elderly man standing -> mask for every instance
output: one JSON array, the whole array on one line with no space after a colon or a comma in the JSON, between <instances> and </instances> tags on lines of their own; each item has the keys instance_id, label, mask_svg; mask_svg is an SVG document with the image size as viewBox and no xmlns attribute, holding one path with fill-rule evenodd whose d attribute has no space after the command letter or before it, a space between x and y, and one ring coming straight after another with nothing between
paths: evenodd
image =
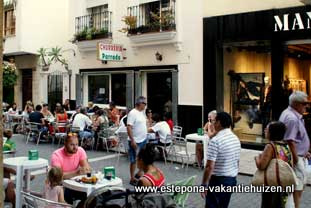
<instances>
[{"instance_id":1,"label":"elderly man standing","mask_svg":"<svg viewBox=\"0 0 311 208\"><path fill-rule=\"evenodd\" d=\"M88 162L86 153L83 148L78 146L78 136L74 133L69 133L67 138L65 140L64 147L61 148L54 151L51 157L51 167L58 167L62 169L63 173L63 179L69 179L76 176L85 174L91 171L90 166ZM72 204L74 199L82 199L80 200L86 199L86 194L81 192L73 191L69 189L65 189L64 193L66 202Z\"/></svg>"},{"instance_id":2,"label":"elderly man standing","mask_svg":"<svg viewBox=\"0 0 311 208\"><path fill-rule=\"evenodd\" d=\"M139 97L138 97L135 104L135 108L129 112L127 119L127 129L129 144L129 148L128 153L129 151L130 165L130 184L135 185L136 185L137 180L134 176L136 167L136 156L141 148L145 146L147 139L146 141L147 135L147 125L146 116L144 112L144 111L146 107L146 98L142 96L141 96ZM138 172L137 176L141 175Z\"/></svg>"},{"instance_id":3,"label":"elderly man standing","mask_svg":"<svg viewBox=\"0 0 311 208\"><path fill-rule=\"evenodd\" d=\"M298 208L300 204L300 201L306 180L307 177L306 172L306 158L311 159L310 148L310 141L304 124L303 115L306 111L306 106L308 103L308 95L301 91L294 91L289 97L289 107L283 111L279 119L282 122L286 125L287 129L284 138L288 143L292 151L295 165L294 166L294 170L296 174L298 180L295 189L294 193L294 197L295 207Z\"/></svg>"},{"instance_id":4,"label":"elderly man standing","mask_svg":"<svg viewBox=\"0 0 311 208\"><path fill-rule=\"evenodd\" d=\"M216 116L214 126L216 133L214 137L210 141L208 146L207 155L207 160L202 181L202 186L211 187L224 186L225 188L229 186L235 186L237 182L236 177L238 173L239 163L240 158L241 146L239 138L232 132L230 128L232 124L232 120L230 115L225 112L219 112ZM211 208L219 208L217 207L227 208L229 204L232 193L228 192L207 192L205 196L206 198L206 207Z\"/></svg>"}]
</instances>

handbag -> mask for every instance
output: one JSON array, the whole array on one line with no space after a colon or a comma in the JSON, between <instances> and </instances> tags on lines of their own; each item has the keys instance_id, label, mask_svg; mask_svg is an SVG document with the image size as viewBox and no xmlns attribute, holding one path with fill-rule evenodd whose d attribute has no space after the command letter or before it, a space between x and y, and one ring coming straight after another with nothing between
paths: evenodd
<instances>
[{"instance_id":1,"label":"handbag","mask_svg":"<svg viewBox=\"0 0 311 208\"><path fill-rule=\"evenodd\" d=\"M252 180L251 184L255 186L263 186L261 185L270 186L282 186L283 188L287 186L296 185L296 176L294 171L290 165L286 162L280 159L277 158L278 154L275 147L274 143L271 142L272 148L273 146L274 154L275 158L272 159L269 164L265 170L261 170L257 169L252 179Z\"/></svg>"}]
</instances>

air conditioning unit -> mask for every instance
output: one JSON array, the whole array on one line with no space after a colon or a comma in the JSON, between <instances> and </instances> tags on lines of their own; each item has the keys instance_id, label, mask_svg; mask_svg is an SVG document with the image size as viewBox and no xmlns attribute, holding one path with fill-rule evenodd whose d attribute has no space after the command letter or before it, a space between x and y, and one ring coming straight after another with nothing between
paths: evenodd
<instances>
[{"instance_id":1,"label":"air conditioning unit","mask_svg":"<svg viewBox=\"0 0 311 208\"><path fill-rule=\"evenodd\" d=\"M311 0L300 0L300 2L306 5L311 5Z\"/></svg>"}]
</instances>

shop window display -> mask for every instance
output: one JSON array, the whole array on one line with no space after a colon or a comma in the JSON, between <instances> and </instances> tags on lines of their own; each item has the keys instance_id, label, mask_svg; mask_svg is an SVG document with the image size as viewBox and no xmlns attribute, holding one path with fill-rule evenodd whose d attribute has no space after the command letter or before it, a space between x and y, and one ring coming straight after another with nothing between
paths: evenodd
<instances>
[{"instance_id":1,"label":"shop window display","mask_svg":"<svg viewBox=\"0 0 311 208\"><path fill-rule=\"evenodd\" d=\"M264 125L270 121L271 109L271 86L270 86L264 82L265 74L263 73L236 73L233 71L229 71L228 75L230 76L231 86L231 103L232 113L234 124L234 130L239 131L243 139L247 140L251 138L261 136L263 132Z\"/></svg>"}]
</instances>

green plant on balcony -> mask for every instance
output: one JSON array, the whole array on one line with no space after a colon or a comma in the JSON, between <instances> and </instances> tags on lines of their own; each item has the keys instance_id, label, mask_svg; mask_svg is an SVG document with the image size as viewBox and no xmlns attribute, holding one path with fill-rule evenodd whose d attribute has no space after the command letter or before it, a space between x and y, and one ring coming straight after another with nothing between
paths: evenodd
<instances>
[{"instance_id":1,"label":"green plant on balcony","mask_svg":"<svg viewBox=\"0 0 311 208\"><path fill-rule=\"evenodd\" d=\"M12 64L7 62L3 62L3 86L4 88L9 87L13 87L16 83L17 79L16 68L15 64Z\"/></svg>"},{"instance_id":2,"label":"green plant on balcony","mask_svg":"<svg viewBox=\"0 0 311 208\"><path fill-rule=\"evenodd\" d=\"M125 23L126 27L121 29L120 31L119 29L120 32L130 34L134 34L136 33L135 28L136 30L137 21L137 17L135 16L128 15L130 16L124 16L122 19L123 22Z\"/></svg>"},{"instance_id":3,"label":"green plant on balcony","mask_svg":"<svg viewBox=\"0 0 311 208\"><path fill-rule=\"evenodd\" d=\"M175 28L175 24L173 24L174 20L174 16L171 10L170 10L163 12L159 13L161 12L153 13L155 12L150 12L151 17L152 21L152 22L150 25L151 29L156 28L156 29L159 28L163 31L170 30L174 30Z\"/></svg>"},{"instance_id":4,"label":"green plant on balcony","mask_svg":"<svg viewBox=\"0 0 311 208\"><path fill-rule=\"evenodd\" d=\"M44 71L47 71L48 70L51 63L51 61L49 57L48 58L47 49L45 48L40 48L38 51L39 57L38 55L39 59L39 63L41 67L42 67Z\"/></svg>"},{"instance_id":5,"label":"green plant on balcony","mask_svg":"<svg viewBox=\"0 0 311 208\"><path fill-rule=\"evenodd\" d=\"M68 65L67 61L63 58L62 53L62 49L63 48L55 46L57 47L54 47L49 50L46 48L40 48L38 51L39 61L39 65L42 67L43 71L48 71L49 68L52 62L57 63L55 62L59 62L66 68L64 69L68 70Z\"/></svg>"},{"instance_id":6,"label":"green plant on balcony","mask_svg":"<svg viewBox=\"0 0 311 208\"><path fill-rule=\"evenodd\" d=\"M73 43L77 41L90 40L96 39L105 38L109 37L109 33L108 29L104 27L104 28L99 29L93 28L95 27L89 28L85 27L81 32L75 34L73 39L72 41Z\"/></svg>"},{"instance_id":7,"label":"green plant on balcony","mask_svg":"<svg viewBox=\"0 0 311 208\"><path fill-rule=\"evenodd\" d=\"M67 61L63 58L62 53L62 48L57 46L53 48L51 48L51 49L48 53L49 57L50 55L50 60L53 61L55 62L53 63L59 62L64 66L67 71L68 69L68 65Z\"/></svg>"}]
</instances>

